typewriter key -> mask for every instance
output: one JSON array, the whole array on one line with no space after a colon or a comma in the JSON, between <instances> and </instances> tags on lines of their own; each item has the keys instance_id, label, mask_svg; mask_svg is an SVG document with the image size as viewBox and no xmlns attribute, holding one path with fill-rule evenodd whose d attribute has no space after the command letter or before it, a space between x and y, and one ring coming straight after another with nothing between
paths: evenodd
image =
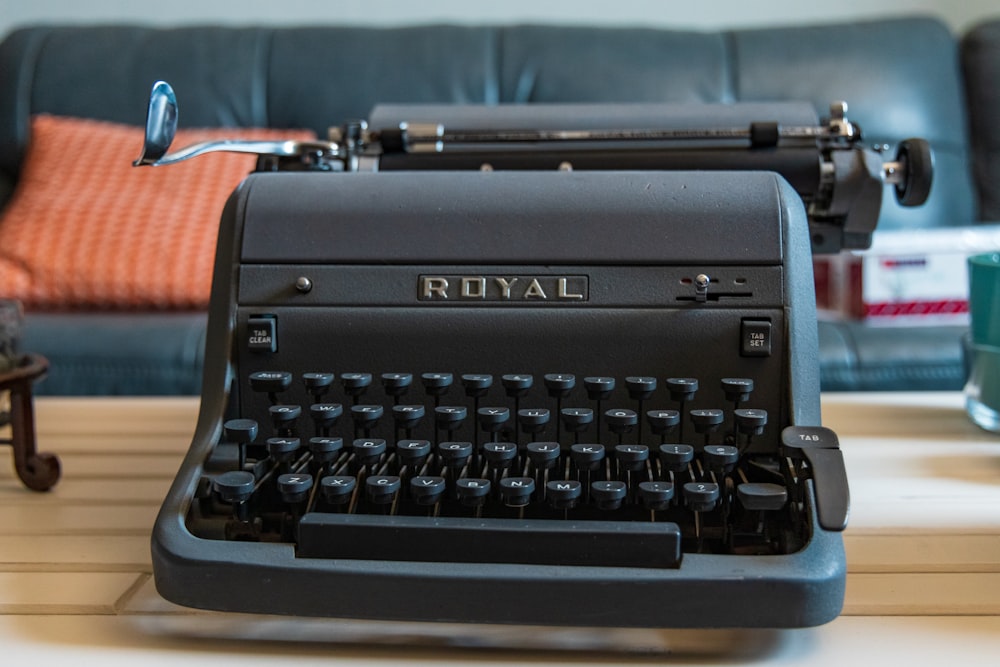
<instances>
[{"instance_id":1,"label":"typewriter key","mask_svg":"<svg viewBox=\"0 0 1000 667\"><path fill-rule=\"evenodd\" d=\"M482 407L477 410L477 415L479 427L483 432L492 434L492 441L497 441L499 431L503 429L504 425L508 422L510 415L509 409L505 407Z\"/></svg>"},{"instance_id":2,"label":"typewriter key","mask_svg":"<svg viewBox=\"0 0 1000 667\"><path fill-rule=\"evenodd\" d=\"M435 476L416 476L410 479L409 488L410 498L418 505L423 506L430 506L439 502L442 498L446 489L446 482L443 477Z\"/></svg>"},{"instance_id":3,"label":"typewriter key","mask_svg":"<svg viewBox=\"0 0 1000 667\"><path fill-rule=\"evenodd\" d=\"M339 437L314 437L309 440L308 447L313 456L313 460L317 463L321 465L329 463L334 460L341 451L343 447L343 440Z\"/></svg>"},{"instance_id":4,"label":"typewriter key","mask_svg":"<svg viewBox=\"0 0 1000 667\"><path fill-rule=\"evenodd\" d=\"M273 426L277 433L283 435L292 435L294 432L296 420L301 416L302 410L300 406L296 405L273 405L269 407L269 414L271 418Z\"/></svg>"},{"instance_id":5,"label":"typewriter key","mask_svg":"<svg viewBox=\"0 0 1000 667\"><path fill-rule=\"evenodd\" d=\"M291 505L296 505L305 501L313 485L313 477L307 474L291 473L287 473L279 476L277 480L277 486L283 501Z\"/></svg>"},{"instance_id":6,"label":"typewriter key","mask_svg":"<svg viewBox=\"0 0 1000 667\"><path fill-rule=\"evenodd\" d=\"M598 509L607 511L619 509L626 497L627 493L627 488L626 484L620 481L603 481L598 481L592 482L590 486L591 492L591 497Z\"/></svg>"},{"instance_id":7,"label":"typewriter key","mask_svg":"<svg viewBox=\"0 0 1000 667\"><path fill-rule=\"evenodd\" d=\"M644 481L639 484L639 497L644 506L652 512L667 509L674 495L674 486L671 482L657 481Z\"/></svg>"},{"instance_id":8,"label":"typewriter key","mask_svg":"<svg viewBox=\"0 0 1000 667\"><path fill-rule=\"evenodd\" d=\"M710 434L716 432L724 420L724 411L717 409L697 409L690 411L690 418L696 432L697 433L705 436L704 443L706 447L709 444Z\"/></svg>"},{"instance_id":9,"label":"typewriter key","mask_svg":"<svg viewBox=\"0 0 1000 667\"><path fill-rule=\"evenodd\" d=\"M334 373L322 373L310 372L303 374L303 381L307 391L312 397L314 403L318 403L321 398L329 389L335 378Z\"/></svg>"},{"instance_id":10,"label":"typewriter key","mask_svg":"<svg viewBox=\"0 0 1000 667\"><path fill-rule=\"evenodd\" d=\"M499 490L501 499L506 506L514 508L521 508L523 517L523 508L529 504L533 493L535 492L535 483L533 479L529 477L505 477L499 480Z\"/></svg>"},{"instance_id":11,"label":"typewriter key","mask_svg":"<svg viewBox=\"0 0 1000 667\"><path fill-rule=\"evenodd\" d=\"M267 393L271 403L276 405L277 401L276 394L287 390L291 385L293 377L291 373L280 371L259 371L250 374L249 381L252 389L256 392Z\"/></svg>"},{"instance_id":12,"label":"typewriter key","mask_svg":"<svg viewBox=\"0 0 1000 667\"><path fill-rule=\"evenodd\" d=\"M425 415L425 409L423 405L395 405L392 409L392 415L396 425L397 433L397 440L399 431L404 431L407 439L410 438L412 429L416 427Z\"/></svg>"},{"instance_id":13,"label":"typewriter key","mask_svg":"<svg viewBox=\"0 0 1000 667\"><path fill-rule=\"evenodd\" d=\"M417 440L407 439L398 441L396 445L396 452L400 462L400 467L404 466L417 467L431 454L431 443L426 440Z\"/></svg>"},{"instance_id":14,"label":"typewriter key","mask_svg":"<svg viewBox=\"0 0 1000 667\"><path fill-rule=\"evenodd\" d=\"M687 470L688 466L692 461L694 457L694 449L690 445L680 444L662 444L659 448L659 456L661 465L665 471L679 473Z\"/></svg>"},{"instance_id":15,"label":"typewriter key","mask_svg":"<svg viewBox=\"0 0 1000 667\"><path fill-rule=\"evenodd\" d=\"M386 452L387 448L386 441L382 439L374 438L362 438L353 440L352 447L355 458L356 465L360 468L364 467L370 470Z\"/></svg>"},{"instance_id":16,"label":"typewriter key","mask_svg":"<svg viewBox=\"0 0 1000 667\"><path fill-rule=\"evenodd\" d=\"M735 446L721 445L714 445L712 446L706 446L702 454L702 460L708 470L721 474L727 474L733 470L738 462L739 458L739 451Z\"/></svg>"},{"instance_id":17,"label":"typewriter key","mask_svg":"<svg viewBox=\"0 0 1000 667\"><path fill-rule=\"evenodd\" d=\"M354 405L357 405L360 396L364 394L372 381L372 375L369 373L351 373L341 373L341 383L346 394L352 397Z\"/></svg>"},{"instance_id":18,"label":"typewriter key","mask_svg":"<svg viewBox=\"0 0 1000 667\"><path fill-rule=\"evenodd\" d=\"M445 395L453 382L453 377L451 373L425 373L421 375L421 381L427 394L434 397L435 401L435 408L439 405L441 396Z\"/></svg>"},{"instance_id":19,"label":"typewriter key","mask_svg":"<svg viewBox=\"0 0 1000 667\"><path fill-rule=\"evenodd\" d=\"M394 401L397 405L399 398L405 394L412 383L412 374L408 373L385 373L381 375L381 381L386 395L394 398Z\"/></svg>"},{"instance_id":20,"label":"typewriter key","mask_svg":"<svg viewBox=\"0 0 1000 667\"><path fill-rule=\"evenodd\" d=\"M351 407L351 416L355 425L355 436L358 436L360 432L363 432L365 437L369 436L371 431L385 412L381 405L355 405Z\"/></svg>"},{"instance_id":21,"label":"typewriter key","mask_svg":"<svg viewBox=\"0 0 1000 667\"><path fill-rule=\"evenodd\" d=\"M651 410L646 413L646 419L653 434L661 436L661 444L664 444L666 435L674 429L680 422L680 413L675 410Z\"/></svg>"},{"instance_id":22,"label":"typewriter key","mask_svg":"<svg viewBox=\"0 0 1000 667\"><path fill-rule=\"evenodd\" d=\"M256 421L247 419L233 419L225 422L223 426L223 434L226 441L237 445L238 453L238 462L237 466L239 470L243 469L246 459L246 450L247 446L253 443L258 434L258 425Z\"/></svg>"},{"instance_id":23,"label":"typewriter key","mask_svg":"<svg viewBox=\"0 0 1000 667\"><path fill-rule=\"evenodd\" d=\"M316 430L318 436L325 436L329 435L329 429L334 426L343 413L343 408L341 404L335 403L315 403L309 409L311 418L315 426Z\"/></svg>"},{"instance_id":24,"label":"typewriter key","mask_svg":"<svg viewBox=\"0 0 1000 667\"><path fill-rule=\"evenodd\" d=\"M343 505L348 503L351 499L357 484L356 478L352 476L340 475L329 475L320 479L320 490L323 497L327 502L333 505Z\"/></svg>"},{"instance_id":25,"label":"typewriter key","mask_svg":"<svg viewBox=\"0 0 1000 667\"><path fill-rule=\"evenodd\" d=\"M476 512L476 517L481 516L482 508L489 496L492 486L490 481L486 479L476 478L461 478L456 481L456 494L461 505L468 507L474 507Z\"/></svg>"},{"instance_id":26,"label":"typewriter key","mask_svg":"<svg viewBox=\"0 0 1000 667\"><path fill-rule=\"evenodd\" d=\"M401 479L397 476L375 475L366 478L365 483L365 494L367 499L375 505L383 506L387 506L395 502L398 493L401 487Z\"/></svg>"},{"instance_id":27,"label":"typewriter key","mask_svg":"<svg viewBox=\"0 0 1000 667\"><path fill-rule=\"evenodd\" d=\"M745 509L755 511L772 511L781 509L787 501L788 495L785 487L777 484L769 483L743 483L736 488L737 496Z\"/></svg>"},{"instance_id":28,"label":"typewriter key","mask_svg":"<svg viewBox=\"0 0 1000 667\"><path fill-rule=\"evenodd\" d=\"M554 480L549 482L545 485L546 497L549 504L553 509L562 510L568 510L577 506L583 495L583 486L578 480Z\"/></svg>"}]
</instances>

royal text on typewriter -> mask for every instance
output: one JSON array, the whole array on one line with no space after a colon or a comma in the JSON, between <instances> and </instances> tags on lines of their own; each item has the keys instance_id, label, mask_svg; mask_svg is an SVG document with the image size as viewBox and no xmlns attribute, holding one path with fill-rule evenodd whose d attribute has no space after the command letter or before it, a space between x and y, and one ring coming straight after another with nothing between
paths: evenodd
<instances>
[{"instance_id":1,"label":"royal text on typewriter","mask_svg":"<svg viewBox=\"0 0 1000 667\"><path fill-rule=\"evenodd\" d=\"M368 123L347 123L329 142L217 143L169 152L177 110L169 86L154 86L143 156L136 164L163 165L217 149L258 153L258 167L233 194L222 218L213 286L201 410L195 439L157 520L153 538L154 576L161 594L181 604L234 611L358 618L595 626L695 627L816 625L836 617L842 605L846 567L840 532L848 521L848 487L837 439L820 421L812 251L868 244L886 182L906 204L920 204L930 187L930 152L919 139L905 143L892 163L863 148L841 104L824 126L802 104L737 107L379 108Z\"/></svg>"}]
</instances>

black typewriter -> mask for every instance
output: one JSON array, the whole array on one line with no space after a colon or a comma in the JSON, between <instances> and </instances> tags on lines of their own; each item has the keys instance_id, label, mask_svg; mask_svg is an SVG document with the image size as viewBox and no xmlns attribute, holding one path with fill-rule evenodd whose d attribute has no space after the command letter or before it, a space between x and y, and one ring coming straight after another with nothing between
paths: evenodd
<instances>
[{"instance_id":1,"label":"black typewriter","mask_svg":"<svg viewBox=\"0 0 1000 667\"><path fill-rule=\"evenodd\" d=\"M142 164L164 164L215 149L260 153L258 167L231 196L222 218L213 285L200 416L193 443L156 522L152 545L156 587L165 598L184 605L230 611L368 619L625 627L797 627L826 623L841 612L846 570L841 534L849 512L847 479L836 436L820 422L812 247L864 241L875 222L835 212L833 162L874 160L840 131L808 123L800 106L790 107L795 131L767 116L743 132L715 129L693 133L678 128L704 111L643 107L639 119L610 114L615 131L595 130L596 108L544 118L574 125L564 133L525 128L531 111L465 109L460 133L426 121L446 109L381 109L365 123L348 124L326 143L214 143L167 155L177 115L171 91L154 87ZM915 204L929 186L930 153L915 141L885 171L865 171ZM725 150L722 170L676 170L656 162L655 155L719 151L718 140L748 142ZM814 178L784 177L777 168L736 164L761 155L775 163L783 141ZM721 128L733 124L737 110L719 110Z\"/></svg>"}]
</instances>

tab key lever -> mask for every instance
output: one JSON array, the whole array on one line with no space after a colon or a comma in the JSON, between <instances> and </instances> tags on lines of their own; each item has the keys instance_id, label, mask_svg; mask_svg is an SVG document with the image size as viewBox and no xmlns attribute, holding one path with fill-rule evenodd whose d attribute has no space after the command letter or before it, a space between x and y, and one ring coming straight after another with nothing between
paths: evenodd
<instances>
[{"instance_id":1,"label":"tab key lever","mask_svg":"<svg viewBox=\"0 0 1000 667\"><path fill-rule=\"evenodd\" d=\"M843 457L836 434L828 428L813 426L789 426L784 429L781 434L783 455L799 460L804 459L808 465L806 472L813 480L815 492L818 518L821 527L826 530L841 531L846 528L850 504L849 489Z\"/></svg>"}]
</instances>

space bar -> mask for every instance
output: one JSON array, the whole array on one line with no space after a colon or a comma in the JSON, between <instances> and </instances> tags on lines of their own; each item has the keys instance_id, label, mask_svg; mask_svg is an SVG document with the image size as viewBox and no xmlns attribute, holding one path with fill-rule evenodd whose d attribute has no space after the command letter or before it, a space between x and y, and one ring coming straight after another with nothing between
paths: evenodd
<instances>
[{"instance_id":1,"label":"space bar","mask_svg":"<svg viewBox=\"0 0 1000 667\"><path fill-rule=\"evenodd\" d=\"M536 564L624 567L678 568L681 560L681 533L677 523L508 519L401 516L325 513L306 513L299 522L297 556L303 558Z\"/></svg>"}]
</instances>

